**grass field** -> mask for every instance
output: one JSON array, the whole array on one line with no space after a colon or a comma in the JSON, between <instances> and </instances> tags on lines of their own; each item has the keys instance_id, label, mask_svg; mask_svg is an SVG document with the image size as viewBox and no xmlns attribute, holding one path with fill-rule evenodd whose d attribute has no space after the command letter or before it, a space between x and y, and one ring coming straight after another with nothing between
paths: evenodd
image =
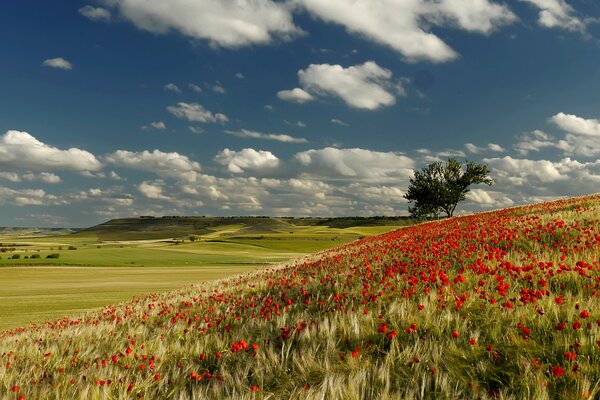
<instances>
[{"instance_id":1,"label":"grass field","mask_svg":"<svg viewBox=\"0 0 600 400\"><path fill-rule=\"evenodd\" d=\"M360 240L283 267L261 269L225 279L155 294L66 319L0 333L0 398L53 399L283 399L597 399L600 395L600 195L596 195L431 222Z\"/></svg>"},{"instance_id":2,"label":"grass field","mask_svg":"<svg viewBox=\"0 0 600 400\"><path fill-rule=\"evenodd\" d=\"M366 236L388 231L396 227L367 227L338 229L323 227L300 226L281 232L243 234L241 225L223 225L197 237L193 242L186 237L173 240L102 241L92 234L49 237L24 236L15 234L0 236L1 248L15 249L0 254L0 330L63 317L101 306L129 300L134 296L179 288L183 286L245 272L338 245ZM50 253L59 253L59 259L45 258ZM13 254L18 254L20 259L12 259ZM38 253L41 258L29 258Z\"/></svg>"}]
</instances>

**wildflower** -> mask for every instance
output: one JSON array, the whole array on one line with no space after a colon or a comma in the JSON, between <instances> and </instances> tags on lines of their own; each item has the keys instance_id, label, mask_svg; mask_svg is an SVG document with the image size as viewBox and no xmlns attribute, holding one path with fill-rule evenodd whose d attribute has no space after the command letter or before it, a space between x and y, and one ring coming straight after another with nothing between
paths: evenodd
<instances>
[{"instance_id":1,"label":"wildflower","mask_svg":"<svg viewBox=\"0 0 600 400\"><path fill-rule=\"evenodd\" d=\"M559 366L552 366L551 369L553 375L558 378L559 377L563 376L565 372L564 368Z\"/></svg>"},{"instance_id":2,"label":"wildflower","mask_svg":"<svg viewBox=\"0 0 600 400\"><path fill-rule=\"evenodd\" d=\"M458 338L460 335L461 334L457 331L455 329L452 333L452 335L454 338Z\"/></svg>"},{"instance_id":3,"label":"wildflower","mask_svg":"<svg viewBox=\"0 0 600 400\"><path fill-rule=\"evenodd\" d=\"M584 310L579 314L580 318L588 318L589 316L590 315L588 310Z\"/></svg>"}]
</instances>

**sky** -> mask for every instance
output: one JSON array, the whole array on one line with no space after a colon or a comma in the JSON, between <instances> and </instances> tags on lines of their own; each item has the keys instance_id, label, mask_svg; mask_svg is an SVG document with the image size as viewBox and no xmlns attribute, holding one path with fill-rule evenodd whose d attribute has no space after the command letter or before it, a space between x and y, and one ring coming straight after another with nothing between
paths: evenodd
<instances>
[{"instance_id":1,"label":"sky","mask_svg":"<svg viewBox=\"0 0 600 400\"><path fill-rule=\"evenodd\" d=\"M477 212L600 191L600 2L593 0L135 0L22 0L0 4L0 226L44 226L87 227L113 218L143 215L258 215L291 216L406 215L409 206L403 197L413 171L435 161L453 157L488 164L495 185L474 185L457 212Z\"/></svg>"}]
</instances>

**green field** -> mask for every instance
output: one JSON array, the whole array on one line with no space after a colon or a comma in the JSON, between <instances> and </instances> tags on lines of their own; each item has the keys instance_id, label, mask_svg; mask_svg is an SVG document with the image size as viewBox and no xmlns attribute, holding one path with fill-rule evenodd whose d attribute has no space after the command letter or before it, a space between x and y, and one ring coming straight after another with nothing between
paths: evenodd
<instances>
[{"instance_id":1,"label":"green field","mask_svg":"<svg viewBox=\"0 0 600 400\"><path fill-rule=\"evenodd\" d=\"M108 304L112 304L128 300L135 296L178 288L183 286L245 272L346 243L359 238L392 230L394 226L353 227L340 229L321 226L286 226L284 231L269 230L265 233L239 225L224 225L210 229L192 242L188 236L179 238L120 241L101 240L93 233L57 236L25 236L14 232L0 237L0 258L0 330L22 326L71 315ZM58 253L60 258L45 258L52 253ZM20 259L11 259L17 254Z\"/></svg>"}]
</instances>

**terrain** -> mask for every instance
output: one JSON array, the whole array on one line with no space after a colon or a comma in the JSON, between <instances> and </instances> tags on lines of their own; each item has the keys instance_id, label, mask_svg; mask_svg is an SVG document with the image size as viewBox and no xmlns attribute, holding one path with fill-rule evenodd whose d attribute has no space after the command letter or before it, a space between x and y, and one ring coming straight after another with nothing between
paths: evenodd
<instances>
[{"instance_id":1,"label":"terrain","mask_svg":"<svg viewBox=\"0 0 600 400\"><path fill-rule=\"evenodd\" d=\"M409 221L402 218L338 218L334 219L304 218L228 218L206 217L150 218L117 219L85 230L30 228L0 230L0 329L13 328L53 318L59 318L90 309L131 299L135 296L178 288L202 281L211 280L249 271L342 244L367 236L391 230ZM350 224L363 225L346 227Z\"/></svg>"},{"instance_id":2,"label":"terrain","mask_svg":"<svg viewBox=\"0 0 600 400\"><path fill-rule=\"evenodd\" d=\"M225 279L144 297L77 316L25 328L6 331L0 336L0 396L49 399L142 398L211 399L293 398L388 399L406 398L451 399L595 399L600 391L600 194L425 223L362 239L280 266L273 266Z\"/></svg>"}]
</instances>

